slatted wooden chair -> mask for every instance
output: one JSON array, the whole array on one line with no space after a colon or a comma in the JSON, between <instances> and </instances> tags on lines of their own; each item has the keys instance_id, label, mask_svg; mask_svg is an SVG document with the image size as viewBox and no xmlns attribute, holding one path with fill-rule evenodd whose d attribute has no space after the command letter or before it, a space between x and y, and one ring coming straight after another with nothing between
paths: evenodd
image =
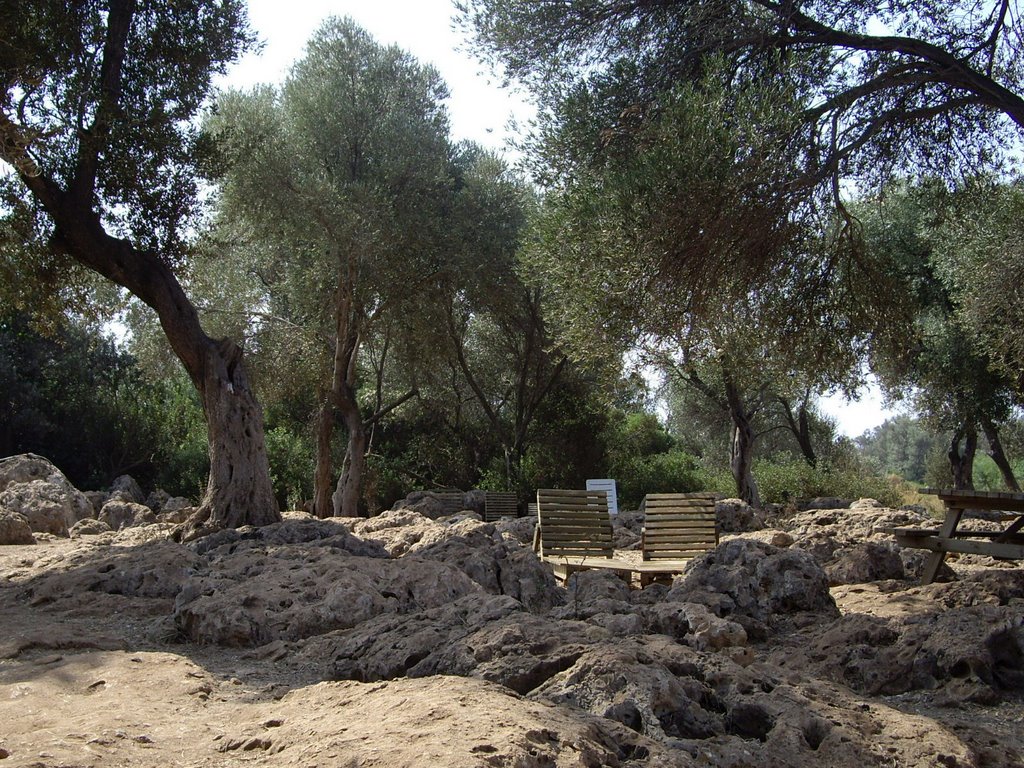
<instances>
[{"instance_id":1,"label":"slatted wooden chair","mask_svg":"<svg viewBox=\"0 0 1024 768\"><path fill-rule=\"evenodd\" d=\"M607 494L603 491L542 489L537 492L538 521L534 537L534 548L542 559L552 565L555 575L564 581L574 572L589 569L611 570L629 579L634 569L630 564L615 559L611 521L608 509Z\"/></svg>"},{"instance_id":2,"label":"slatted wooden chair","mask_svg":"<svg viewBox=\"0 0 1024 768\"><path fill-rule=\"evenodd\" d=\"M686 493L682 494L648 494L645 499L645 521L642 536L642 558L645 566L641 569L641 583L681 572L692 558L715 548L718 544L719 536L717 523L715 495L708 493Z\"/></svg>"},{"instance_id":3,"label":"slatted wooden chair","mask_svg":"<svg viewBox=\"0 0 1024 768\"><path fill-rule=\"evenodd\" d=\"M461 490L455 489L447 489L432 492L442 504L447 514L456 514L460 512L465 508L464 501L464 494Z\"/></svg>"},{"instance_id":4,"label":"slatted wooden chair","mask_svg":"<svg viewBox=\"0 0 1024 768\"><path fill-rule=\"evenodd\" d=\"M484 491L484 512L483 519L487 522L493 522L505 517L518 517L519 513L517 495L513 492L500 492Z\"/></svg>"}]
</instances>

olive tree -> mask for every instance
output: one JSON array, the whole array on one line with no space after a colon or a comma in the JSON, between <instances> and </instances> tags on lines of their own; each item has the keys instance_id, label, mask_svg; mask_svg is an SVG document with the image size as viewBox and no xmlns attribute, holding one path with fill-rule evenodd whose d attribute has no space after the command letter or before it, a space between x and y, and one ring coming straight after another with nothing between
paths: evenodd
<instances>
[{"instance_id":1,"label":"olive tree","mask_svg":"<svg viewBox=\"0 0 1024 768\"><path fill-rule=\"evenodd\" d=\"M381 46L349 19L331 19L320 28L282 86L222 94L218 111L207 124L224 161L221 183L221 226L234 232L254 259L263 265L260 274L273 315L288 318L299 328L293 344L310 352L318 380L317 456L314 508L317 515L356 515L368 444L367 421L358 398L361 354L371 336L402 327L400 320L418 312L422 290L440 267L444 204L450 198L448 123L443 101L448 92L437 73L398 48ZM331 495L331 435L337 414L347 430L348 447L337 487Z\"/></svg>"},{"instance_id":2,"label":"olive tree","mask_svg":"<svg viewBox=\"0 0 1024 768\"><path fill-rule=\"evenodd\" d=\"M15 251L28 269L45 257L50 273L69 271L69 264L82 265L128 291L155 312L166 338L200 395L208 427L210 474L202 504L190 524L193 533L206 528L269 523L280 519L271 487L260 407L253 393L240 345L227 338L210 338L174 270L186 251L189 228L198 209L195 163L203 154L194 119L207 100L212 74L223 71L250 40L243 3L238 0L189 0L173 3L150 0L27 0L3 5L0 59L5 89L0 101L0 158L12 174L3 176L4 212L17 233L4 244L7 254Z\"/></svg>"}]
</instances>

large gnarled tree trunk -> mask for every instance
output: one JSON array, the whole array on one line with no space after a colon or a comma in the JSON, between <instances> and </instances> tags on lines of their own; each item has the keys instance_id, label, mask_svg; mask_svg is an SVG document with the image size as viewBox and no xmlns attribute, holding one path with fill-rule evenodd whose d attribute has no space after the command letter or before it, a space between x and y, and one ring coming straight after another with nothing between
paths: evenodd
<instances>
[{"instance_id":1,"label":"large gnarled tree trunk","mask_svg":"<svg viewBox=\"0 0 1024 768\"><path fill-rule=\"evenodd\" d=\"M977 431L973 425L968 424L955 431L951 439L947 454L950 465L954 489L963 490L973 490L973 464L977 446ZM960 445L962 441L964 445L962 451Z\"/></svg>"},{"instance_id":2,"label":"large gnarled tree trunk","mask_svg":"<svg viewBox=\"0 0 1024 768\"><path fill-rule=\"evenodd\" d=\"M199 393L207 423L210 469L208 484L199 509L178 535L187 539L207 531L247 524L261 525L281 520L273 493L264 441L262 414L243 365L241 348L227 340L213 340L202 330L197 313L168 264L155 253L105 231L97 188L113 128L125 119L124 105L120 103L128 42L135 19L136 5L132 2L111 2L107 14L97 99L92 111L83 106L81 119L90 121L78 127L72 168L56 168L69 174L63 181L37 165L26 149L30 142L12 143L7 139L20 133L6 113L0 113L0 155L13 166L27 189L52 220L51 247L131 292L155 311L170 344Z\"/></svg>"},{"instance_id":3,"label":"large gnarled tree trunk","mask_svg":"<svg viewBox=\"0 0 1024 768\"><path fill-rule=\"evenodd\" d=\"M219 528L269 524L281 520L273 492L265 446L262 412L247 376L241 348L229 340L212 340L202 329L196 311L165 262L103 232L95 213L86 218L54 216L58 224L55 244L71 256L132 292L155 310L173 351L178 355L200 396L207 424L210 471L206 492L196 513L179 534L184 540Z\"/></svg>"}]
</instances>

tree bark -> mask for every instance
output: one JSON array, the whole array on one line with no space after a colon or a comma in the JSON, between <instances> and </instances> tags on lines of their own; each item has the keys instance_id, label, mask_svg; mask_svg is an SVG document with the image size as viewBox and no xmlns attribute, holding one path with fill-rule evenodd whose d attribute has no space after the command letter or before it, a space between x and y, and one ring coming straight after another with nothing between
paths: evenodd
<instances>
[{"instance_id":1,"label":"tree bark","mask_svg":"<svg viewBox=\"0 0 1024 768\"><path fill-rule=\"evenodd\" d=\"M227 339L213 340L202 329L197 312L168 265L156 255L106 233L95 210L83 210L58 192L51 212L56 226L52 246L126 289L154 309L171 348L182 363L200 396L207 425L210 471L207 487L199 508L178 535L184 541L223 528L269 524L281 520L273 491L265 445L262 411L248 380L241 347Z\"/></svg>"},{"instance_id":2,"label":"tree bark","mask_svg":"<svg viewBox=\"0 0 1024 768\"><path fill-rule=\"evenodd\" d=\"M334 516L354 517L359 516L359 501L366 468L366 459L367 437L363 420L353 397L350 407L344 404L340 409L348 432L348 441L345 466L332 497Z\"/></svg>"},{"instance_id":3,"label":"tree bark","mask_svg":"<svg viewBox=\"0 0 1024 768\"><path fill-rule=\"evenodd\" d=\"M795 437L805 460L811 468L817 467L817 460L810 434L810 427L807 409L807 397L806 395L799 405L798 412L794 414L789 402L784 398L779 398L789 428Z\"/></svg>"},{"instance_id":4,"label":"tree bark","mask_svg":"<svg viewBox=\"0 0 1024 768\"><path fill-rule=\"evenodd\" d=\"M356 399L357 360L360 346L360 335L363 316L362 310L355 297L355 287L359 265L352 253L346 260L339 260L339 281L335 298L335 345L331 389L332 406L341 416L348 433L348 444L342 472L331 500L332 513L336 516L355 517L359 515L358 505L366 461L365 456L367 444L365 424Z\"/></svg>"},{"instance_id":5,"label":"tree bark","mask_svg":"<svg viewBox=\"0 0 1024 768\"><path fill-rule=\"evenodd\" d=\"M989 445L988 453L1000 471L1007 489L1013 492L1020 492L1021 488L1016 478L1011 465L1004 451L999 435L998 429L991 420L986 419L981 422L983 430Z\"/></svg>"},{"instance_id":6,"label":"tree bark","mask_svg":"<svg viewBox=\"0 0 1024 768\"><path fill-rule=\"evenodd\" d=\"M207 487L199 509L175 535L183 541L220 528L267 524L281 520L272 486L265 444L262 412L248 380L241 348L228 339L213 340L202 330L198 314L167 262L159 255L107 232L97 201L96 187L105 148L115 122L122 120L121 87L128 38L135 16L135 2L110 2L99 84L102 93L90 124L79 130L79 144L69 178L63 184L37 166L25 152L19 153L31 163L13 163L24 186L53 221L51 247L124 288L153 309L170 344L199 393L207 423L210 472ZM14 126L5 114L0 113L0 129Z\"/></svg>"},{"instance_id":7,"label":"tree bark","mask_svg":"<svg viewBox=\"0 0 1024 768\"><path fill-rule=\"evenodd\" d=\"M730 449L730 465L739 497L753 507L760 508L761 502L756 481L752 473L753 453L756 436L750 416L745 408L739 391L728 375L725 375L725 385L729 414L733 424L732 437Z\"/></svg>"},{"instance_id":8,"label":"tree bark","mask_svg":"<svg viewBox=\"0 0 1024 768\"><path fill-rule=\"evenodd\" d=\"M973 490L973 465L977 444L977 433L973 425L966 425L954 432L947 455L949 460L953 481L953 488L959 490ZM962 453L960 447L961 440L965 443Z\"/></svg>"},{"instance_id":9,"label":"tree bark","mask_svg":"<svg viewBox=\"0 0 1024 768\"><path fill-rule=\"evenodd\" d=\"M206 492L199 508L182 533L183 540L222 528L233 528L245 525L265 525L281 520L273 492L265 446L262 411L250 386L243 366L241 349L228 340L210 344L207 350L204 381L201 392L208 430L208 444L211 467Z\"/></svg>"},{"instance_id":10,"label":"tree bark","mask_svg":"<svg viewBox=\"0 0 1024 768\"><path fill-rule=\"evenodd\" d=\"M331 497L332 487L331 479L332 457L331 442L333 430L334 414L334 409L330 399L325 393L321 398L321 405L317 414L316 431L316 461L314 473L314 489L313 514L319 518L325 518L333 515L333 509Z\"/></svg>"}]
</instances>

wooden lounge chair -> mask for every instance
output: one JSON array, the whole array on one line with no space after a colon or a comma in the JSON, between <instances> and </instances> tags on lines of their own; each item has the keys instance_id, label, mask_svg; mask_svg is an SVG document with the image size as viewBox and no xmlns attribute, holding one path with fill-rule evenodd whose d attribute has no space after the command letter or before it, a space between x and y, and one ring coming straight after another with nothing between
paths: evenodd
<instances>
[{"instance_id":1,"label":"wooden lounge chair","mask_svg":"<svg viewBox=\"0 0 1024 768\"><path fill-rule=\"evenodd\" d=\"M500 492L484 491L484 498L485 502L483 520L487 522L496 521L503 517L518 517L518 500L516 494L512 492Z\"/></svg>"},{"instance_id":2,"label":"wooden lounge chair","mask_svg":"<svg viewBox=\"0 0 1024 768\"><path fill-rule=\"evenodd\" d=\"M708 493L685 493L681 494L648 494L645 499L645 522L642 534L642 551L641 584L681 572L692 558L717 547L719 538L717 523L715 495Z\"/></svg>"},{"instance_id":3,"label":"wooden lounge chair","mask_svg":"<svg viewBox=\"0 0 1024 768\"><path fill-rule=\"evenodd\" d=\"M542 489L537 492L538 519L534 537L534 549L542 559L552 565L556 576L564 581L574 572L589 569L611 570L629 579L634 569L633 565L614 559L612 527L608 509L606 492L599 491Z\"/></svg>"}]
</instances>

